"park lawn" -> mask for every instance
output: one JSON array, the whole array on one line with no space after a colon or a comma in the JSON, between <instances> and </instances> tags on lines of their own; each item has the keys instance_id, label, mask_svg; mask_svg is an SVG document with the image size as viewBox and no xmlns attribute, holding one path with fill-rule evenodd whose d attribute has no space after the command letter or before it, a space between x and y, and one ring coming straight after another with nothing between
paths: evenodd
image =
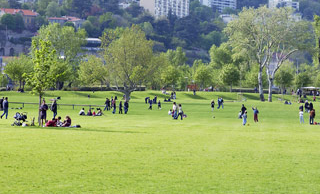
<instances>
[{"instance_id":1,"label":"park lawn","mask_svg":"<svg viewBox=\"0 0 320 194\"><path fill-rule=\"evenodd\" d=\"M246 94L247 102L234 102L238 94L198 92L195 97L190 93L178 92L176 102L181 104L188 117L183 120L173 120L167 114L173 103L162 103L162 110L158 110L155 104L152 111L148 110L149 105L144 103L144 97L158 95L162 102L164 97L159 91L133 92L128 115L112 115L110 111L101 117L81 117L77 115L81 107L76 108L60 106L57 114L63 116L70 115L73 124L80 124L83 128L63 128L11 127L14 111L27 111L29 119L37 114L37 106L27 104L23 110L9 110L10 118L0 120L0 193L222 193L245 193L294 193L320 193L320 126L300 125L298 117L298 104L285 105L277 99L281 96L275 96L273 103L259 102L257 94ZM47 92L45 99L61 96L60 104L82 104L103 105L105 98L116 95L120 98L123 94L111 92ZM38 102L38 97L27 94L1 92L0 96L8 96L10 102ZM211 99L217 100L217 96L223 96L226 102L224 109L211 111L210 104ZM248 108L248 126L242 126L242 121L236 118L242 103ZM252 106L257 106L260 112L259 122L254 124ZM320 103L315 102L316 113ZM21 107L17 104L10 104L10 107ZM308 115L305 113L305 121L308 122ZM48 116L53 116L49 110ZM285 96L291 100L292 96ZM91 98L86 97L90 94Z\"/></svg>"}]
</instances>

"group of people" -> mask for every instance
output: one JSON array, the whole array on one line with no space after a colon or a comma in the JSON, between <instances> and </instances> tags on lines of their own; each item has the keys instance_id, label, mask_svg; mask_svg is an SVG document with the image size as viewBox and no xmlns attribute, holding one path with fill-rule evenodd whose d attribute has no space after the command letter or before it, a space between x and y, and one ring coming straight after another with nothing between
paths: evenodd
<instances>
[{"instance_id":1,"label":"group of people","mask_svg":"<svg viewBox=\"0 0 320 194\"><path fill-rule=\"evenodd\" d=\"M302 104L299 108L299 116L300 124L303 124L304 122L304 114L303 110L305 109L305 112L308 113L309 113L309 124L312 125L314 124L314 120L315 116L316 116L314 106L313 108L313 104L311 101L309 104L308 100L306 100L304 106Z\"/></svg>"},{"instance_id":2,"label":"group of people","mask_svg":"<svg viewBox=\"0 0 320 194\"><path fill-rule=\"evenodd\" d=\"M182 118L187 116L184 113L182 109L182 105L180 104L177 106L176 102L173 102L173 108L168 111L168 115L172 116L173 118L173 119L177 120L179 117L180 115L181 119L182 120L184 119Z\"/></svg>"},{"instance_id":3,"label":"group of people","mask_svg":"<svg viewBox=\"0 0 320 194\"><path fill-rule=\"evenodd\" d=\"M58 108L56 99L51 100L53 101L51 105L51 111L53 112L53 116L52 120L47 121L47 111L49 108L49 107L46 103L45 98L44 100L43 98L42 103L39 109L40 113L40 126L47 127L70 127L71 125L71 120L70 116L66 116L64 121L62 123L61 118L59 115L56 119L57 114L57 110Z\"/></svg>"},{"instance_id":4,"label":"group of people","mask_svg":"<svg viewBox=\"0 0 320 194\"><path fill-rule=\"evenodd\" d=\"M86 115L85 110L86 109L82 108L79 113L80 116L102 116L103 114L101 109L99 108L97 108L97 113L94 109L95 108L89 108L87 113ZM93 110L92 112L91 109L93 109Z\"/></svg>"},{"instance_id":5,"label":"group of people","mask_svg":"<svg viewBox=\"0 0 320 194\"><path fill-rule=\"evenodd\" d=\"M157 96L156 96L152 99L149 98L151 97L146 97L145 99L145 103L148 103L149 104L149 108L147 109L152 110L153 103L154 104L158 104L158 109L161 110L161 103L160 99L157 103Z\"/></svg>"},{"instance_id":6,"label":"group of people","mask_svg":"<svg viewBox=\"0 0 320 194\"><path fill-rule=\"evenodd\" d=\"M116 103L117 97L116 95L115 98L111 97L111 101L109 98L106 98L104 111L111 111L109 110L113 109L112 113L115 114L116 112L117 107ZM129 109L129 103L127 99L126 98L123 104L121 100L119 103L119 107L118 105L119 110L119 114L123 114L123 108L124 110L124 114L127 114Z\"/></svg>"},{"instance_id":7,"label":"group of people","mask_svg":"<svg viewBox=\"0 0 320 194\"><path fill-rule=\"evenodd\" d=\"M248 117L247 113L248 115L247 109L243 103L240 111L238 115L238 119L242 119L244 121L242 122L244 126L245 125L247 124L247 115ZM252 107L253 112L254 116L254 121L255 123L258 122L258 116L259 112L257 108L258 107Z\"/></svg>"}]
</instances>

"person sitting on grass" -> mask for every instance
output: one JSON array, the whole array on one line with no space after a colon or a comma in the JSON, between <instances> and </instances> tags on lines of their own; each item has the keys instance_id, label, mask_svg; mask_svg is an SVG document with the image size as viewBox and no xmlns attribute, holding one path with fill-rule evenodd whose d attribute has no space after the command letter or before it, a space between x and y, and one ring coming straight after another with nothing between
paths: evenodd
<instances>
[{"instance_id":1,"label":"person sitting on grass","mask_svg":"<svg viewBox=\"0 0 320 194\"><path fill-rule=\"evenodd\" d=\"M95 110L93 110L92 115L92 116L96 116L96 114Z\"/></svg>"},{"instance_id":2,"label":"person sitting on grass","mask_svg":"<svg viewBox=\"0 0 320 194\"><path fill-rule=\"evenodd\" d=\"M80 116L85 116L85 112L84 108L82 108L79 113Z\"/></svg>"},{"instance_id":3,"label":"person sitting on grass","mask_svg":"<svg viewBox=\"0 0 320 194\"><path fill-rule=\"evenodd\" d=\"M168 112L168 115L172 116L172 111L171 108Z\"/></svg>"},{"instance_id":4,"label":"person sitting on grass","mask_svg":"<svg viewBox=\"0 0 320 194\"><path fill-rule=\"evenodd\" d=\"M70 127L71 125L71 118L68 116L67 115L62 125L62 127Z\"/></svg>"},{"instance_id":5,"label":"person sitting on grass","mask_svg":"<svg viewBox=\"0 0 320 194\"><path fill-rule=\"evenodd\" d=\"M100 108L98 109L97 110L96 116L102 116L103 114L101 109Z\"/></svg>"},{"instance_id":6,"label":"person sitting on grass","mask_svg":"<svg viewBox=\"0 0 320 194\"><path fill-rule=\"evenodd\" d=\"M58 127L62 125L60 125L61 121L60 123L61 117L59 116L58 118L54 118L54 119L48 121L45 126L48 127Z\"/></svg>"},{"instance_id":7,"label":"person sitting on grass","mask_svg":"<svg viewBox=\"0 0 320 194\"><path fill-rule=\"evenodd\" d=\"M87 116L92 116L93 115L90 108L89 109L87 113Z\"/></svg>"}]
</instances>

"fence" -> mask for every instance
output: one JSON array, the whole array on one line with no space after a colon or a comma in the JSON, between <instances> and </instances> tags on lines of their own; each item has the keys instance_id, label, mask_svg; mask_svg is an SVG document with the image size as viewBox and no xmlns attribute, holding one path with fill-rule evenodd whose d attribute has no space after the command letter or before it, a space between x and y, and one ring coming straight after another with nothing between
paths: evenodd
<instances>
[{"instance_id":1,"label":"fence","mask_svg":"<svg viewBox=\"0 0 320 194\"><path fill-rule=\"evenodd\" d=\"M75 108L75 107L79 106L80 107L89 107L91 109L93 107L106 107L103 105L88 105L72 104L58 104L58 106L72 106L74 110ZM21 102L8 102L11 104L21 104L24 109L25 104L26 105L39 105L39 103L35 103Z\"/></svg>"}]
</instances>

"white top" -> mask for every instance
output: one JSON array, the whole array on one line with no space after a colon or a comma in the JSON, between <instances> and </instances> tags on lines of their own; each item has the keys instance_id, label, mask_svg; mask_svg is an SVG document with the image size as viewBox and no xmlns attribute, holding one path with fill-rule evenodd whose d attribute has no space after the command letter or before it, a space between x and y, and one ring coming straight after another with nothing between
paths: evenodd
<instances>
[{"instance_id":1,"label":"white top","mask_svg":"<svg viewBox=\"0 0 320 194\"><path fill-rule=\"evenodd\" d=\"M175 105L173 105L173 110L176 111L177 110L177 106Z\"/></svg>"},{"instance_id":2,"label":"white top","mask_svg":"<svg viewBox=\"0 0 320 194\"><path fill-rule=\"evenodd\" d=\"M85 113L84 110L80 110L79 115Z\"/></svg>"},{"instance_id":3,"label":"white top","mask_svg":"<svg viewBox=\"0 0 320 194\"><path fill-rule=\"evenodd\" d=\"M184 112L182 111L182 107L179 107L179 113L180 113Z\"/></svg>"},{"instance_id":4,"label":"white top","mask_svg":"<svg viewBox=\"0 0 320 194\"><path fill-rule=\"evenodd\" d=\"M172 113L169 109L168 114L168 115L172 115Z\"/></svg>"},{"instance_id":5,"label":"white top","mask_svg":"<svg viewBox=\"0 0 320 194\"><path fill-rule=\"evenodd\" d=\"M299 116L303 116L303 111L299 111Z\"/></svg>"}]
</instances>

